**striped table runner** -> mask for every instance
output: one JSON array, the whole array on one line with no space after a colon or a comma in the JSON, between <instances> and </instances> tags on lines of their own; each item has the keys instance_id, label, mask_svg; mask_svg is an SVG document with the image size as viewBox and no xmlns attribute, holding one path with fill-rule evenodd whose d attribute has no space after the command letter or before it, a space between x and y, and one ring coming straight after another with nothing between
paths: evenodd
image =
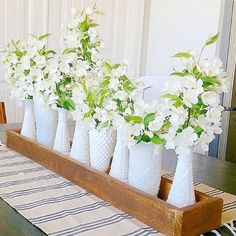
<instances>
[{"instance_id":1,"label":"striped table runner","mask_svg":"<svg viewBox=\"0 0 236 236\"><path fill-rule=\"evenodd\" d=\"M160 233L119 210L69 181L46 169L38 164L7 148L0 146L0 197L15 209L33 224L43 230L46 234L56 236L88 235L115 236L129 236L164 235ZM220 235L221 232L225 232L229 235L236 235L236 225L233 221L236 217L236 196L223 192L199 183L195 183L196 189L214 196L218 196L224 199L223 222L224 226L217 230L211 232L211 236L213 234ZM172 174L163 171L164 177L173 178ZM227 222L231 223L225 224Z\"/></svg>"}]
</instances>

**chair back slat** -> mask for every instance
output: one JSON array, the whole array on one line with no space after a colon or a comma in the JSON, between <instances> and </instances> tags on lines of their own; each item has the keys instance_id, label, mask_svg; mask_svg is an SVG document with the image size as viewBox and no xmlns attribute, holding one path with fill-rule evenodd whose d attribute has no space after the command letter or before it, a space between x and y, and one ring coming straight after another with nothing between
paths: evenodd
<instances>
[{"instance_id":1,"label":"chair back slat","mask_svg":"<svg viewBox=\"0 0 236 236\"><path fill-rule=\"evenodd\" d=\"M7 123L6 115L5 106L4 102L0 102L0 124L2 124Z\"/></svg>"}]
</instances>

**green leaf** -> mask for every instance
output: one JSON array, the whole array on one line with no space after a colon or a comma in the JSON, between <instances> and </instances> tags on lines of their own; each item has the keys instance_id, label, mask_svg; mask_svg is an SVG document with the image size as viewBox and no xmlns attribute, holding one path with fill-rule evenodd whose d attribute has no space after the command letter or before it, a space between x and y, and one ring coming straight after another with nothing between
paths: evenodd
<instances>
[{"instance_id":1,"label":"green leaf","mask_svg":"<svg viewBox=\"0 0 236 236\"><path fill-rule=\"evenodd\" d=\"M63 54L66 54L74 52L74 49L68 48L66 48L63 52Z\"/></svg>"},{"instance_id":2,"label":"green leaf","mask_svg":"<svg viewBox=\"0 0 236 236\"><path fill-rule=\"evenodd\" d=\"M187 75L187 73L183 72L179 72L177 71L170 74L172 76L176 76L183 77Z\"/></svg>"},{"instance_id":3,"label":"green leaf","mask_svg":"<svg viewBox=\"0 0 236 236\"><path fill-rule=\"evenodd\" d=\"M143 142L147 142L147 143L151 141L150 137L148 135L144 134L142 136L142 140Z\"/></svg>"},{"instance_id":4,"label":"green leaf","mask_svg":"<svg viewBox=\"0 0 236 236\"><path fill-rule=\"evenodd\" d=\"M150 124L150 121L151 123L154 119L155 121L156 114L154 113L150 113L144 117L144 122L143 122L146 128L149 124Z\"/></svg>"},{"instance_id":5,"label":"green leaf","mask_svg":"<svg viewBox=\"0 0 236 236\"><path fill-rule=\"evenodd\" d=\"M120 67L120 64L116 63L118 64L113 65L113 68L116 69Z\"/></svg>"},{"instance_id":6,"label":"green leaf","mask_svg":"<svg viewBox=\"0 0 236 236\"><path fill-rule=\"evenodd\" d=\"M104 62L103 65L105 69L109 72L113 71L112 70L112 66L107 62Z\"/></svg>"},{"instance_id":7,"label":"green leaf","mask_svg":"<svg viewBox=\"0 0 236 236\"><path fill-rule=\"evenodd\" d=\"M218 39L220 35L220 33L217 33L217 34L208 39L205 44L207 46L215 43Z\"/></svg>"},{"instance_id":8,"label":"green leaf","mask_svg":"<svg viewBox=\"0 0 236 236\"><path fill-rule=\"evenodd\" d=\"M46 38L52 34L47 34L49 33L45 34L39 37L39 40L42 40Z\"/></svg>"},{"instance_id":9,"label":"green leaf","mask_svg":"<svg viewBox=\"0 0 236 236\"><path fill-rule=\"evenodd\" d=\"M194 132L197 134L201 133L203 130L200 126L196 126L194 129Z\"/></svg>"},{"instance_id":10,"label":"green leaf","mask_svg":"<svg viewBox=\"0 0 236 236\"><path fill-rule=\"evenodd\" d=\"M134 138L137 142L138 140L138 143L142 141L142 135L138 135L140 136L134 136Z\"/></svg>"},{"instance_id":11,"label":"green leaf","mask_svg":"<svg viewBox=\"0 0 236 236\"><path fill-rule=\"evenodd\" d=\"M162 95L161 97L164 98L175 100L179 100L179 97L176 95L167 93L167 94Z\"/></svg>"},{"instance_id":12,"label":"green leaf","mask_svg":"<svg viewBox=\"0 0 236 236\"><path fill-rule=\"evenodd\" d=\"M181 52L176 54L172 57L181 58L189 58L193 56L189 53L187 52L186 52Z\"/></svg>"},{"instance_id":13,"label":"green leaf","mask_svg":"<svg viewBox=\"0 0 236 236\"><path fill-rule=\"evenodd\" d=\"M30 36L38 40L38 37L37 36L33 34L29 34Z\"/></svg>"},{"instance_id":14,"label":"green leaf","mask_svg":"<svg viewBox=\"0 0 236 236\"><path fill-rule=\"evenodd\" d=\"M129 116L126 117L128 121L130 121L134 123L142 123L143 120L142 117L129 115Z\"/></svg>"},{"instance_id":15,"label":"green leaf","mask_svg":"<svg viewBox=\"0 0 236 236\"><path fill-rule=\"evenodd\" d=\"M179 107L183 105L183 103L181 99L180 99L176 100L176 102L174 104L175 107Z\"/></svg>"},{"instance_id":16,"label":"green leaf","mask_svg":"<svg viewBox=\"0 0 236 236\"><path fill-rule=\"evenodd\" d=\"M74 100L68 99L64 101L63 104L63 108L67 109L68 110L74 110L75 108L75 103L72 101Z\"/></svg>"},{"instance_id":17,"label":"green leaf","mask_svg":"<svg viewBox=\"0 0 236 236\"><path fill-rule=\"evenodd\" d=\"M98 26L100 25L96 23L92 23L87 26L91 28L92 27L93 28Z\"/></svg>"},{"instance_id":18,"label":"green leaf","mask_svg":"<svg viewBox=\"0 0 236 236\"><path fill-rule=\"evenodd\" d=\"M206 83L208 83L212 85L219 85L220 87L221 83L216 76L211 76L213 77L207 76L205 77L201 77L202 81Z\"/></svg>"},{"instance_id":19,"label":"green leaf","mask_svg":"<svg viewBox=\"0 0 236 236\"><path fill-rule=\"evenodd\" d=\"M21 57L23 56L23 53L19 50L17 50L14 52L16 56Z\"/></svg>"},{"instance_id":20,"label":"green leaf","mask_svg":"<svg viewBox=\"0 0 236 236\"><path fill-rule=\"evenodd\" d=\"M155 144L162 144L166 141L158 136L159 135L153 134L155 135L151 138L151 142Z\"/></svg>"},{"instance_id":21,"label":"green leaf","mask_svg":"<svg viewBox=\"0 0 236 236\"><path fill-rule=\"evenodd\" d=\"M100 83L100 87L102 88L106 87L109 83L110 79L110 77L106 76L108 77L103 78L105 79Z\"/></svg>"},{"instance_id":22,"label":"green leaf","mask_svg":"<svg viewBox=\"0 0 236 236\"><path fill-rule=\"evenodd\" d=\"M53 50L48 50L44 55L46 56L50 54L54 54L53 55L57 53Z\"/></svg>"}]
</instances>

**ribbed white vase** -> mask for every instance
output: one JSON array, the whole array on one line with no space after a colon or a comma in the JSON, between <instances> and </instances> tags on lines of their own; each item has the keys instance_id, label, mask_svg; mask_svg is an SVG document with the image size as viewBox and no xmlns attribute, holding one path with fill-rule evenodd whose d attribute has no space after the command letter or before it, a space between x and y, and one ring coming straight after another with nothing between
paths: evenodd
<instances>
[{"instance_id":1,"label":"ribbed white vase","mask_svg":"<svg viewBox=\"0 0 236 236\"><path fill-rule=\"evenodd\" d=\"M88 128L84 128L82 124L77 119L75 129L72 146L70 153L70 157L83 163L88 165L90 164L89 149L89 133Z\"/></svg>"},{"instance_id":2,"label":"ribbed white vase","mask_svg":"<svg viewBox=\"0 0 236 236\"><path fill-rule=\"evenodd\" d=\"M111 168L109 175L122 181L127 183L128 182L128 178L129 160L129 150L127 145L123 139L122 129L118 129L117 132L117 139L113 157L112 161Z\"/></svg>"},{"instance_id":3,"label":"ribbed white vase","mask_svg":"<svg viewBox=\"0 0 236 236\"><path fill-rule=\"evenodd\" d=\"M155 145L151 143L139 142L141 143L136 144L130 148L129 169L129 174L128 176L129 184L149 194L156 196L159 190L161 178L161 165L162 151L163 145Z\"/></svg>"},{"instance_id":4,"label":"ribbed white vase","mask_svg":"<svg viewBox=\"0 0 236 236\"><path fill-rule=\"evenodd\" d=\"M53 149L65 155L68 155L70 151L69 131L68 126L68 110L62 108L58 108L58 121L56 133Z\"/></svg>"},{"instance_id":5,"label":"ribbed white vase","mask_svg":"<svg viewBox=\"0 0 236 236\"><path fill-rule=\"evenodd\" d=\"M115 147L116 141L116 132L112 130L105 130L98 131L94 129L89 131L89 136L90 156L90 161L91 167L92 167L102 172L106 172L108 169L110 165L110 161L113 155Z\"/></svg>"},{"instance_id":6,"label":"ribbed white vase","mask_svg":"<svg viewBox=\"0 0 236 236\"><path fill-rule=\"evenodd\" d=\"M22 127L21 132L22 135L33 140L35 140L36 136L35 119L34 111L33 100L31 99L25 99L24 104L24 116L23 123Z\"/></svg>"},{"instance_id":7,"label":"ribbed white vase","mask_svg":"<svg viewBox=\"0 0 236 236\"><path fill-rule=\"evenodd\" d=\"M194 189L193 177L192 164L192 150L189 155L179 155L178 160L174 177L172 186L168 197L167 202L177 207L184 207L195 203L196 202L195 198Z\"/></svg>"},{"instance_id":8,"label":"ribbed white vase","mask_svg":"<svg viewBox=\"0 0 236 236\"><path fill-rule=\"evenodd\" d=\"M56 133L57 125L58 114L57 111L49 107L44 106L39 98L34 98L35 122L36 120L36 136L37 142L46 146L52 148L54 143Z\"/></svg>"}]
</instances>

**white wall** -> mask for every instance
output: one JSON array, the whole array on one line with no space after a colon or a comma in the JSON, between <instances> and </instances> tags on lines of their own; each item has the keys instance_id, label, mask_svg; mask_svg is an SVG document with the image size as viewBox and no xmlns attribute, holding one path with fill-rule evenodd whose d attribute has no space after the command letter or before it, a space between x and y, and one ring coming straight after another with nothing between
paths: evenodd
<instances>
[{"instance_id":1,"label":"white wall","mask_svg":"<svg viewBox=\"0 0 236 236\"><path fill-rule=\"evenodd\" d=\"M29 33L40 35L46 33L52 34L48 41L48 46L54 49L58 50L58 41L60 33L60 24L69 22L71 16L70 12L71 8L81 8L94 4L95 0L0 0L0 48L12 39L27 39ZM124 59L130 60L130 71L134 71L138 76L140 68L141 49L142 39L142 27L144 7L144 0L96 0L98 8L105 13L105 16L97 17L100 24L100 33L104 40L107 47L104 55L116 62L120 62ZM7 117L9 122L16 122L22 120L22 108L18 108L10 98L8 86L4 81L4 72L2 64L0 64L0 100L6 101Z\"/></svg>"},{"instance_id":2,"label":"white wall","mask_svg":"<svg viewBox=\"0 0 236 236\"><path fill-rule=\"evenodd\" d=\"M160 75L165 76L171 73L173 66L178 66L176 59L170 57L177 52L194 49L199 50L204 41L211 34L216 34L219 30L219 24L221 4L221 0L156 0L152 0L151 5L150 22L149 29L148 44L146 56L146 64L142 71L142 74L151 75ZM216 52L216 45L207 50L206 55L210 57L214 56Z\"/></svg>"}]
</instances>

